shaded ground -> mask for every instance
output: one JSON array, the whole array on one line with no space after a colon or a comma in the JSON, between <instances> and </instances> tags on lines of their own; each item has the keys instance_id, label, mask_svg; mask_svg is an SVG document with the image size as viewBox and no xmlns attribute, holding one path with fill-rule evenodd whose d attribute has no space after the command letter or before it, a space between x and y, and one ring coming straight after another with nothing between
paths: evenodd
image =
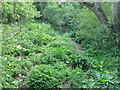
<instances>
[{"instance_id":1,"label":"shaded ground","mask_svg":"<svg viewBox=\"0 0 120 90\"><path fill-rule=\"evenodd\" d=\"M83 52L83 50L79 43L78 43L71 39L73 43L73 45L74 45L76 50L79 52ZM67 31L66 28L68 28L64 26L62 27L61 28L60 34L63 35L68 32Z\"/></svg>"}]
</instances>

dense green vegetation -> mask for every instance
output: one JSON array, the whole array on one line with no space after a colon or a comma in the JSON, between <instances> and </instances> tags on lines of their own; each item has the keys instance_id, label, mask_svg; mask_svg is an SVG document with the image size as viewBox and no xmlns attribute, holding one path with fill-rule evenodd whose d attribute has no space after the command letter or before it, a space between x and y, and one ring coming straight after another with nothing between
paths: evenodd
<instances>
[{"instance_id":1,"label":"dense green vegetation","mask_svg":"<svg viewBox=\"0 0 120 90\"><path fill-rule=\"evenodd\" d=\"M46 2L23 2L25 3L17 2L18 3L12 2L3 2L2 5L2 17L0 27L2 46L1 50L2 54L0 57L2 59L1 62L2 72L1 70L2 78L1 77L2 84L1 88L114 88L119 89L119 77L118 66L119 50L117 45L119 39L115 37L114 33L112 33L112 29L110 27L111 23L109 22L108 26L100 24L96 16L89 9L82 5L76 2L65 2L60 5L55 2L50 3ZM102 3L102 7L106 14L109 20L111 21L112 17L111 3Z\"/></svg>"}]
</instances>

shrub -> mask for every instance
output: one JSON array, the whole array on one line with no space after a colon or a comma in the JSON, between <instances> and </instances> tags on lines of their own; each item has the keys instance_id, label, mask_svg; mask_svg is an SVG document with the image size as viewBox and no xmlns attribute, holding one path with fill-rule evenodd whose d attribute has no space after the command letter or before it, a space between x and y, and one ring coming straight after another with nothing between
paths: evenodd
<instances>
[{"instance_id":1,"label":"shrub","mask_svg":"<svg viewBox=\"0 0 120 90\"><path fill-rule=\"evenodd\" d=\"M81 7L82 9L82 4L80 7L79 3L75 2L65 2L64 4L64 2L60 5L59 5L55 2L56 3L51 2L53 3L42 3L38 2L36 3L35 1L34 5L38 8L36 9L41 12L42 16L42 20L43 19L48 22L49 22L55 26L54 28L58 28L55 30L58 31L56 30L61 28L60 27L61 25L66 27L67 25L67 28L65 29L70 30L74 30L78 29L81 21L80 20L78 12L79 14L80 12Z\"/></svg>"},{"instance_id":2,"label":"shrub","mask_svg":"<svg viewBox=\"0 0 120 90\"><path fill-rule=\"evenodd\" d=\"M13 2L3 2L2 5L2 22L5 23L10 23L15 21L24 20L28 20L33 18L39 14L36 13L38 13L36 9L32 4L32 2L23 3L19 2L16 3L15 10L14 7L15 3Z\"/></svg>"},{"instance_id":3,"label":"shrub","mask_svg":"<svg viewBox=\"0 0 120 90\"><path fill-rule=\"evenodd\" d=\"M70 40L67 36L60 37L62 36L58 37L57 36L56 40L53 41L48 44L44 49L43 55L41 59L42 59L43 63L51 63L61 61L66 61L66 60L71 54L76 53L75 48L73 45L72 40L71 42L71 38Z\"/></svg>"},{"instance_id":4,"label":"shrub","mask_svg":"<svg viewBox=\"0 0 120 90\"><path fill-rule=\"evenodd\" d=\"M37 52L41 52L41 48L40 50L39 46L47 45L50 42L55 39L57 34L54 32L50 25L42 23L43 24L40 24L28 22L27 24L22 24L20 25L17 23L10 25L12 26L3 24L3 32L2 37L3 35L2 40L3 40L2 45L3 53L2 51L3 56L4 54L18 56L26 56L30 54L30 53ZM20 29L21 28L23 29Z\"/></svg>"},{"instance_id":5,"label":"shrub","mask_svg":"<svg viewBox=\"0 0 120 90\"><path fill-rule=\"evenodd\" d=\"M25 34L24 38L30 40L32 42L34 43L32 44L35 44L39 46L42 45L46 45L53 40L54 40L54 36L56 36L56 35L50 25L44 23L40 24L29 23L31 24L29 25L27 25L27 26L29 30L27 33L28 34ZM34 27L35 25L37 27ZM32 25L33 27L31 27Z\"/></svg>"},{"instance_id":6,"label":"shrub","mask_svg":"<svg viewBox=\"0 0 120 90\"><path fill-rule=\"evenodd\" d=\"M17 80L15 80L15 77L21 75L25 74L26 73L29 66L32 66L32 62L31 64L30 62L25 60L26 59L19 59L21 58L18 59L8 55L2 57L2 61L1 62L3 66L2 69L2 78L3 78L2 82L2 86L5 88L18 88L18 84L19 84Z\"/></svg>"},{"instance_id":7,"label":"shrub","mask_svg":"<svg viewBox=\"0 0 120 90\"><path fill-rule=\"evenodd\" d=\"M84 74L85 75L82 71L83 70L79 67L74 68L76 69L70 71L69 74L69 82L72 88L84 88L82 87L83 83L81 82L83 82L85 78Z\"/></svg>"},{"instance_id":8,"label":"shrub","mask_svg":"<svg viewBox=\"0 0 120 90\"><path fill-rule=\"evenodd\" d=\"M36 88L54 88L54 87L59 85L66 75L66 70L65 72L66 68L65 64L61 63L63 64L56 64L55 66L47 65L40 65L36 66L29 72L28 77L28 83L29 87Z\"/></svg>"}]
</instances>

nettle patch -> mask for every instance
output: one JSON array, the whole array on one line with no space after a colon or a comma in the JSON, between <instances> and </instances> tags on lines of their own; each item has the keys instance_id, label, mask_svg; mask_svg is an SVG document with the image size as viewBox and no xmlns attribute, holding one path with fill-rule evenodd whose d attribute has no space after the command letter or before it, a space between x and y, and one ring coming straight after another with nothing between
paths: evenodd
<instances>
[{"instance_id":1,"label":"nettle patch","mask_svg":"<svg viewBox=\"0 0 120 90\"><path fill-rule=\"evenodd\" d=\"M27 26L28 27L28 25L23 26L22 24L21 27L23 27L21 32L20 30L19 32L18 24L16 25L14 25L10 27L8 25L4 25L3 38L3 42L2 46L3 52L1 53L11 55L11 54L13 55L14 53L14 56L26 56L33 52L36 52L36 48L39 46L46 45L50 42L55 39L56 34L54 34L54 32L51 28L50 30L50 26L45 24L38 25L38 24L34 24L30 23L30 27L31 25L35 26L36 25L36 28L31 28L31 27L27 28L24 26ZM24 28L25 27L25 30Z\"/></svg>"},{"instance_id":2,"label":"nettle patch","mask_svg":"<svg viewBox=\"0 0 120 90\"><path fill-rule=\"evenodd\" d=\"M59 86L63 81L64 83L64 78L65 78L68 72L67 73L67 68L66 64L65 64L61 62L62 63L57 63L53 65L55 66L47 65L38 65L33 68L28 74L28 80L27 85L28 83L29 87L40 88L45 88L43 89L48 88L53 88Z\"/></svg>"}]
</instances>

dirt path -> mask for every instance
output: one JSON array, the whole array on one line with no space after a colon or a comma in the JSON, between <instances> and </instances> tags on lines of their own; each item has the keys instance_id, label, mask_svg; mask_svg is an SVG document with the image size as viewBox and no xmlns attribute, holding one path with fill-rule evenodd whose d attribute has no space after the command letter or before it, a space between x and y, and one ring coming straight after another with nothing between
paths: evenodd
<instances>
[{"instance_id":1,"label":"dirt path","mask_svg":"<svg viewBox=\"0 0 120 90\"><path fill-rule=\"evenodd\" d=\"M79 43L76 42L72 40L73 43L77 52L83 52L83 50Z\"/></svg>"},{"instance_id":2,"label":"dirt path","mask_svg":"<svg viewBox=\"0 0 120 90\"><path fill-rule=\"evenodd\" d=\"M82 54L83 50L80 44L71 39L73 43L73 45L74 45L77 52L81 52ZM67 33L66 27L61 27L61 36L62 36L66 33Z\"/></svg>"}]
</instances>

